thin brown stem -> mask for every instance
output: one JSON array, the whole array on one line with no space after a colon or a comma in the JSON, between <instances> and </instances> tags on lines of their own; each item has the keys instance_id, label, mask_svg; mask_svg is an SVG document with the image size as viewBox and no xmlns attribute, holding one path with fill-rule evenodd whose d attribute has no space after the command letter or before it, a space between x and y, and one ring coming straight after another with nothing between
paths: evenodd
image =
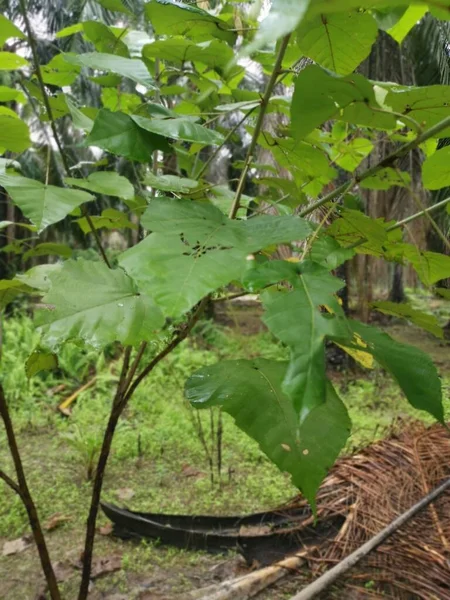
<instances>
[{"instance_id":1,"label":"thin brown stem","mask_svg":"<svg viewBox=\"0 0 450 600\"><path fill-rule=\"evenodd\" d=\"M265 115L275 86L282 69L282 63L290 38L289 34L282 39L277 55L273 71L269 80L263 97L261 101L260 110L251 141L247 151L243 169L240 176L235 196L230 211L229 216L230 220L235 218L240 206L240 202L246 182L247 175L253 160L253 156L263 124Z\"/></svg>"},{"instance_id":2,"label":"thin brown stem","mask_svg":"<svg viewBox=\"0 0 450 600\"><path fill-rule=\"evenodd\" d=\"M37 510L29 490L21 458L7 404L3 388L0 383L0 414L3 420L7 437L9 448L16 472L17 480L17 484L10 479L7 475L1 472L1 478L18 493L26 509L30 525L37 548L42 568L52 600L61 600L61 597L44 536Z\"/></svg>"},{"instance_id":3,"label":"thin brown stem","mask_svg":"<svg viewBox=\"0 0 450 600\"><path fill-rule=\"evenodd\" d=\"M22 494L20 489L17 483L7 475L4 471L0 470L0 479L1 479L18 495L22 498Z\"/></svg>"},{"instance_id":4,"label":"thin brown stem","mask_svg":"<svg viewBox=\"0 0 450 600\"><path fill-rule=\"evenodd\" d=\"M229 132L226 136L221 144L215 150L204 164L196 176L199 180L203 176L214 159L218 154L224 146L231 138L239 127L244 123L251 114L255 111L257 107L254 107L248 111Z\"/></svg>"}]
</instances>

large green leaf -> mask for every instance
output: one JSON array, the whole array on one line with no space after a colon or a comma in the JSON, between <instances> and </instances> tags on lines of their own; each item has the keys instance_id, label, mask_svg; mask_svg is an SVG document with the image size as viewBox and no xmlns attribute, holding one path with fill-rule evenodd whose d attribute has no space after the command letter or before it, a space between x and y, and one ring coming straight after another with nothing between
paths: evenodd
<instances>
[{"instance_id":1,"label":"large green leaf","mask_svg":"<svg viewBox=\"0 0 450 600\"><path fill-rule=\"evenodd\" d=\"M196 64L201 63L210 67L224 69L230 62L233 58L234 54L229 45L218 40L209 40L204 42L196 43L184 37L170 37L163 40L158 40L145 46L143 50L143 57L151 59L157 58L181 65L187 61L195 61Z\"/></svg>"},{"instance_id":2,"label":"large green leaf","mask_svg":"<svg viewBox=\"0 0 450 600\"><path fill-rule=\"evenodd\" d=\"M450 277L450 256L434 252L426 251L422 251L414 245L410 244L403 244L391 250L394 252L401 252L401 255L413 266L422 282L428 286L434 284L440 280Z\"/></svg>"},{"instance_id":3,"label":"large green leaf","mask_svg":"<svg viewBox=\"0 0 450 600\"><path fill-rule=\"evenodd\" d=\"M128 345L135 345L152 337L155 331L162 326L164 319L160 310L149 297L141 293L131 278L121 269L110 270L104 263L84 260L70 261L65 262L59 272L51 276L52 285L49 292L43 297L43 303L52 307L40 315L40 329L42 333L42 342L45 347L55 349L68 340L82 340L90 345L100 348L114 341L118 341Z\"/></svg>"},{"instance_id":4,"label":"large green leaf","mask_svg":"<svg viewBox=\"0 0 450 600\"><path fill-rule=\"evenodd\" d=\"M387 29L387 33L400 44L409 33L428 11L428 6L425 4L411 5L404 12L401 17L397 22Z\"/></svg>"},{"instance_id":5,"label":"large green leaf","mask_svg":"<svg viewBox=\"0 0 450 600\"><path fill-rule=\"evenodd\" d=\"M311 231L309 223L297 217L275 217L263 216L243 221L231 221L218 209L211 205L185 200L154 198L142 218L142 225L153 233L137 245L124 253L119 259L120 264L138 283L140 287L150 293L168 316L178 316L187 311L207 294L241 277L247 267L249 254L270 245L304 239Z\"/></svg>"},{"instance_id":6,"label":"large green leaf","mask_svg":"<svg viewBox=\"0 0 450 600\"><path fill-rule=\"evenodd\" d=\"M134 187L126 177L119 175L115 172L101 171L93 172L85 179L65 178L65 184L78 187L97 193L126 199L130 199L134 197Z\"/></svg>"},{"instance_id":7,"label":"large green leaf","mask_svg":"<svg viewBox=\"0 0 450 600\"><path fill-rule=\"evenodd\" d=\"M265 454L283 471L291 474L293 482L314 506L317 489L348 438L351 425L346 409L329 382L325 384L323 404L315 408L301 425L291 400L282 390L287 364L263 359L257 359L250 361L242 360L221 362L198 371L187 380L185 391L186 396L195 408L219 406L234 418L238 426L258 443Z\"/></svg>"},{"instance_id":8,"label":"large green leaf","mask_svg":"<svg viewBox=\"0 0 450 600\"><path fill-rule=\"evenodd\" d=\"M378 302L373 302L371 306L376 310L384 314L396 317L404 318L409 320L413 323L425 330L442 339L444 337L442 328L440 327L436 316L412 308L409 304L386 301L376 301Z\"/></svg>"},{"instance_id":9,"label":"large green leaf","mask_svg":"<svg viewBox=\"0 0 450 600\"><path fill-rule=\"evenodd\" d=\"M326 268L314 263L305 262L298 266L298 278L291 280L292 289L288 291L284 290L270 290L262 294L262 299L265 310L263 320L274 335L291 349L291 359L283 383L283 389L292 400L296 411L302 422L312 410L324 402L325 396L325 339L336 338L342 340L351 339L351 334L345 317L335 295L344 285L342 281L332 276ZM264 285L275 282L271 272ZM322 306L327 306L334 314L322 311ZM268 267L271 271L274 267L269 263Z\"/></svg>"},{"instance_id":10,"label":"large green leaf","mask_svg":"<svg viewBox=\"0 0 450 600\"><path fill-rule=\"evenodd\" d=\"M187 193L199 187L199 183L195 180L174 175L156 175L150 172L145 175L144 184L152 187L152 188L164 191L169 191L182 194Z\"/></svg>"},{"instance_id":11,"label":"large green leaf","mask_svg":"<svg viewBox=\"0 0 450 600\"><path fill-rule=\"evenodd\" d=\"M188 141L208 145L217 145L223 142L223 137L220 133L193 122L192 119L182 117L178 118L156 119L150 119L139 116L133 116L131 117L138 126L147 131L177 140Z\"/></svg>"},{"instance_id":12,"label":"large green leaf","mask_svg":"<svg viewBox=\"0 0 450 600\"><path fill-rule=\"evenodd\" d=\"M85 36L89 41L93 43L97 52L116 55L128 58L130 57L128 49L126 45L120 37L117 37L109 27L103 23L95 21L87 21L83 23L83 28Z\"/></svg>"},{"instance_id":13,"label":"large green leaf","mask_svg":"<svg viewBox=\"0 0 450 600\"><path fill-rule=\"evenodd\" d=\"M26 37L15 24L8 19L4 15L0 15L0 47L3 47L5 43L8 39L13 38L26 39Z\"/></svg>"},{"instance_id":14,"label":"large green leaf","mask_svg":"<svg viewBox=\"0 0 450 600\"><path fill-rule=\"evenodd\" d=\"M422 169L422 179L424 187L431 190L441 189L441 188L450 186L450 146L445 146L427 158L423 164Z\"/></svg>"},{"instance_id":15,"label":"large green leaf","mask_svg":"<svg viewBox=\"0 0 450 600\"><path fill-rule=\"evenodd\" d=\"M208 40L212 37L223 40L233 45L236 39L236 34L228 23L191 4L184 4L183 2L168 0L152 0L145 5L145 13L157 35L181 35L192 39L201 40Z\"/></svg>"},{"instance_id":16,"label":"large green leaf","mask_svg":"<svg viewBox=\"0 0 450 600\"><path fill-rule=\"evenodd\" d=\"M444 85L434 85L423 87L413 87L391 86L384 100L385 105L391 107L395 112L406 115L409 119L413 119L424 129L428 129L450 115L449 105L450 107L450 86ZM436 134L436 137L446 137L450 135L450 127ZM404 125L409 126L406 120Z\"/></svg>"},{"instance_id":17,"label":"large green leaf","mask_svg":"<svg viewBox=\"0 0 450 600\"><path fill-rule=\"evenodd\" d=\"M82 54L64 54L64 58L68 63L97 70L111 72L128 78L151 89L155 89L154 81L144 63L138 59L131 59L111 54L95 52Z\"/></svg>"},{"instance_id":18,"label":"large green leaf","mask_svg":"<svg viewBox=\"0 0 450 600\"><path fill-rule=\"evenodd\" d=\"M266 45L274 43L280 38L289 34L299 25L306 13L312 0L273 0L270 6L269 12L263 20L254 40L244 49L244 53L249 54L261 48Z\"/></svg>"},{"instance_id":19,"label":"large green leaf","mask_svg":"<svg viewBox=\"0 0 450 600\"><path fill-rule=\"evenodd\" d=\"M136 123L130 116L120 112L111 112L105 109L101 109L96 117L92 130L85 143L89 145L97 146L114 154L128 158L135 161L144 162L150 162L153 151L157 149L167 151L169 147L166 141L162 136L151 133L139 127Z\"/></svg>"},{"instance_id":20,"label":"large green leaf","mask_svg":"<svg viewBox=\"0 0 450 600\"><path fill-rule=\"evenodd\" d=\"M44 83L62 87L71 85L75 80L80 72L80 67L74 64L69 64L65 58L65 55L61 54L57 54L45 65L41 66L41 72Z\"/></svg>"},{"instance_id":21,"label":"large green leaf","mask_svg":"<svg viewBox=\"0 0 450 600\"><path fill-rule=\"evenodd\" d=\"M297 31L297 42L301 52L322 66L341 75L346 75L352 72L369 54L372 46L376 39L378 32L378 27L372 15L366 12L350 12L327 15L323 15L310 19L304 20Z\"/></svg>"},{"instance_id":22,"label":"large green leaf","mask_svg":"<svg viewBox=\"0 0 450 600\"><path fill-rule=\"evenodd\" d=\"M73 190L44 184L38 181L19 176L13 176L5 174L0 174L0 185L5 188L15 204L20 208L25 216L38 228L38 232L43 231L46 227L63 219L75 208L86 202L93 200L93 196L83 191Z\"/></svg>"},{"instance_id":23,"label":"large green leaf","mask_svg":"<svg viewBox=\"0 0 450 600\"><path fill-rule=\"evenodd\" d=\"M427 411L441 422L444 422L441 382L435 366L430 357L425 353L417 348L397 342L389 336L376 328L354 321L350 321L351 328L362 340L366 345L363 351L371 353L380 365L392 374L402 389L411 405L418 409ZM361 346L357 345L357 349L361 350Z\"/></svg>"},{"instance_id":24,"label":"large green leaf","mask_svg":"<svg viewBox=\"0 0 450 600\"><path fill-rule=\"evenodd\" d=\"M123 3L121 0L94 0L99 4L105 8L109 10L123 13L131 17L133 14Z\"/></svg>"},{"instance_id":25,"label":"large green leaf","mask_svg":"<svg viewBox=\"0 0 450 600\"><path fill-rule=\"evenodd\" d=\"M361 75L353 75L345 77L336 77L315 65L304 68L297 78L291 107L292 133L297 140L302 139L315 128L332 119L336 119L355 124L382 129L394 129L396 122L395 117L388 112L383 112L376 100L372 84Z\"/></svg>"},{"instance_id":26,"label":"large green leaf","mask_svg":"<svg viewBox=\"0 0 450 600\"><path fill-rule=\"evenodd\" d=\"M28 378L30 378L42 371L46 371L51 370L58 368L58 359L56 355L42 350L35 350L28 358L25 363L25 371Z\"/></svg>"},{"instance_id":27,"label":"large green leaf","mask_svg":"<svg viewBox=\"0 0 450 600\"><path fill-rule=\"evenodd\" d=\"M14 70L29 66L28 61L22 57L16 54L9 52L0 52L0 71L5 70L9 71L10 70Z\"/></svg>"},{"instance_id":28,"label":"large green leaf","mask_svg":"<svg viewBox=\"0 0 450 600\"><path fill-rule=\"evenodd\" d=\"M27 149L31 144L28 127L23 120L7 115L0 114L0 148L20 153Z\"/></svg>"}]
</instances>

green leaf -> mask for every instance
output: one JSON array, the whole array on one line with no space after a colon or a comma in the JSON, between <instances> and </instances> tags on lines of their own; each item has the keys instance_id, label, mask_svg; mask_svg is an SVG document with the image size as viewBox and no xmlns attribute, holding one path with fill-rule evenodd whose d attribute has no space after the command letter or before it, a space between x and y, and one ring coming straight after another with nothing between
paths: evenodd
<instances>
[{"instance_id":1,"label":"green leaf","mask_svg":"<svg viewBox=\"0 0 450 600\"><path fill-rule=\"evenodd\" d=\"M185 200L162 198L152 198L148 208L141 221L143 226L154 233L120 256L119 263L137 282L142 289L149 291L168 316L178 316L186 312L207 294L241 277L247 267L249 254L272 244L304 239L311 231L308 223L297 217L259 217L243 221L232 221L223 215L219 209L207 204Z\"/></svg>"},{"instance_id":2,"label":"green leaf","mask_svg":"<svg viewBox=\"0 0 450 600\"><path fill-rule=\"evenodd\" d=\"M223 40L233 46L236 39L236 33L232 31L230 26L224 21L195 6L178 1L174 2L170 0L152 0L145 5L145 13L148 20L150 21L154 31L158 36L163 35L179 35L198 40L208 40L212 37Z\"/></svg>"},{"instance_id":3,"label":"green leaf","mask_svg":"<svg viewBox=\"0 0 450 600\"><path fill-rule=\"evenodd\" d=\"M315 240L311 246L310 257L312 261L322 265L330 270L334 270L340 265L349 260L354 256L354 250L342 247L337 241L328 235L322 235Z\"/></svg>"},{"instance_id":4,"label":"green leaf","mask_svg":"<svg viewBox=\"0 0 450 600\"><path fill-rule=\"evenodd\" d=\"M353 172L359 165L372 151L374 146L372 142L365 138L354 138L349 140L345 140L331 147L330 156L334 163L343 169Z\"/></svg>"},{"instance_id":5,"label":"green leaf","mask_svg":"<svg viewBox=\"0 0 450 600\"><path fill-rule=\"evenodd\" d=\"M272 290L264 292L261 297L265 309L263 320L269 329L279 340L290 348L291 358L282 386L285 393L291 398L301 422L317 407L324 402L326 382L325 373L325 339L336 338L342 340L351 339L351 333L344 315L335 295L337 291L343 287L344 283L330 274L328 270L315 263L303 262L298 267L298 277L290 282L292 286L291 291L278 291ZM322 312L321 306L327 306L334 314ZM272 273L265 284L274 283Z\"/></svg>"},{"instance_id":6,"label":"green leaf","mask_svg":"<svg viewBox=\"0 0 450 600\"><path fill-rule=\"evenodd\" d=\"M384 100L385 105L391 107L393 111L406 115L410 119L414 119L425 131L441 121L449 115L450 98L450 86L444 85L433 85L424 87L413 87L391 86ZM441 138L450 136L450 127L437 133L435 137ZM404 125L408 126L407 120Z\"/></svg>"},{"instance_id":7,"label":"green leaf","mask_svg":"<svg viewBox=\"0 0 450 600\"><path fill-rule=\"evenodd\" d=\"M15 279L11 280L0 280L0 311L16 298L19 294L24 293L28 293L32 290L26 285L18 280Z\"/></svg>"},{"instance_id":8,"label":"green leaf","mask_svg":"<svg viewBox=\"0 0 450 600\"><path fill-rule=\"evenodd\" d=\"M431 359L427 354L417 348L397 342L388 335L373 327L354 321L350 321L351 329L368 345L363 350L372 354L379 364L394 377L412 406L417 409L426 411L435 417L440 422L444 423L441 383L436 368Z\"/></svg>"},{"instance_id":9,"label":"green leaf","mask_svg":"<svg viewBox=\"0 0 450 600\"><path fill-rule=\"evenodd\" d=\"M394 129L396 122L396 118L388 112L383 112L376 100L372 84L366 79L360 75L353 75L345 77L338 77L326 72L316 65L311 65L301 71L296 80L295 87L291 108L291 125L293 136L298 140L302 139L308 134L328 120L335 119L354 124L383 129Z\"/></svg>"},{"instance_id":10,"label":"green leaf","mask_svg":"<svg viewBox=\"0 0 450 600\"><path fill-rule=\"evenodd\" d=\"M435 190L450 186L450 146L444 146L443 148L437 151L425 160L422 166L422 179L424 187L431 190Z\"/></svg>"},{"instance_id":11,"label":"green leaf","mask_svg":"<svg viewBox=\"0 0 450 600\"><path fill-rule=\"evenodd\" d=\"M29 379L38 373L42 371L46 371L53 370L58 368L58 359L56 355L42 350L35 350L28 358L25 363L25 371L28 378Z\"/></svg>"},{"instance_id":12,"label":"green leaf","mask_svg":"<svg viewBox=\"0 0 450 600\"><path fill-rule=\"evenodd\" d=\"M42 292L48 292L51 286L51 281L50 276L55 274L61 270L63 264L41 264L43 265L38 265L21 274L16 275L15 279L30 288L36 289Z\"/></svg>"},{"instance_id":13,"label":"green leaf","mask_svg":"<svg viewBox=\"0 0 450 600\"><path fill-rule=\"evenodd\" d=\"M70 258L72 255L72 249L68 245L48 242L38 244L33 248L24 253L23 257L24 261L31 257L40 256L46 256L51 255L60 256L66 258Z\"/></svg>"},{"instance_id":14,"label":"green leaf","mask_svg":"<svg viewBox=\"0 0 450 600\"><path fill-rule=\"evenodd\" d=\"M105 53L93 52L78 55L70 54L63 54L64 58L68 63L97 70L111 72L130 79L150 89L155 89L154 81L142 60L136 59L132 59Z\"/></svg>"},{"instance_id":15,"label":"green leaf","mask_svg":"<svg viewBox=\"0 0 450 600\"><path fill-rule=\"evenodd\" d=\"M155 175L152 173L147 173L144 179L144 184L158 190L174 192L182 194L187 194L199 187L199 183L195 180L172 175Z\"/></svg>"},{"instance_id":16,"label":"green leaf","mask_svg":"<svg viewBox=\"0 0 450 600\"><path fill-rule=\"evenodd\" d=\"M66 55L60 54L54 56L48 64L40 67L44 83L62 87L71 85L75 80L80 72L80 67L68 63L65 58Z\"/></svg>"},{"instance_id":17,"label":"green leaf","mask_svg":"<svg viewBox=\"0 0 450 600\"><path fill-rule=\"evenodd\" d=\"M149 119L144 117L132 115L131 118L139 127L149 132L169 138L209 145L220 145L223 141L223 136L219 133L193 122L191 119L183 117L178 118L156 119Z\"/></svg>"},{"instance_id":18,"label":"green leaf","mask_svg":"<svg viewBox=\"0 0 450 600\"><path fill-rule=\"evenodd\" d=\"M120 269L111 270L101 262L79 260L66 262L58 273L51 275L52 286L41 302L53 307L41 315L42 345L54 350L67 340L82 340L93 347L101 348L114 341L119 341L127 345L135 345L152 338L155 331L163 325L164 320L161 312L149 297L140 293L133 280Z\"/></svg>"},{"instance_id":19,"label":"green leaf","mask_svg":"<svg viewBox=\"0 0 450 600\"><path fill-rule=\"evenodd\" d=\"M44 184L38 181L19 176L0 174L0 185L5 188L15 204L21 209L23 213L37 228L41 233L46 227L63 219L75 208L86 202L93 200L93 196L82 191L72 190Z\"/></svg>"},{"instance_id":20,"label":"green leaf","mask_svg":"<svg viewBox=\"0 0 450 600\"><path fill-rule=\"evenodd\" d=\"M13 38L26 39L26 36L22 33L18 27L3 15L0 15L0 47L3 47L7 40Z\"/></svg>"},{"instance_id":21,"label":"green leaf","mask_svg":"<svg viewBox=\"0 0 450 600\"><path fill-rule=\"evenodd\" d=\"M368 189L387 190L394 186L403 187L407 187L411 182L411 177L409 173L405 171L401 171L388 167L378 171L376 175L363 179L359 185L363 188Z\"/></svg>"},{"instance_id":22,"label":"green leaf","mask_svg":"<svg viewBox=\"0 0 450 600\"><path fill-rule=\"evenodd\" d=\"M378 302L373 302L371 305L374 309L384 314L407 319L418 326L439 338L443 339L443 332L435 315L428 314L422 311L415 310L408 304L404 304L386 301L380 301Z\"/></svg>"},{"instance_id":23,"label":"green leaf","mask_svg":"<svg viewBox=\"0 0 450 600\"><path fill-rule=\"evenodd\" d=\"M407 35L416 25L428 11L428 6L425 4L419 4L417 5L408 7L399 20L389 28L387 30L388 34L399 43L403 41Z\"/></svg>"},{"instance_id":24,"label":"green leaf","mask_svg":"<svg viewBox=\"0 0 450 600\"><path fill-rule=\"evenodd\" d=\"M394 232L390 233L386 231L387 224L380 219L373 219L367 216L358 210L348 209L341 209L341 218L335 220L327 230L327 234L335 239L341 244L348 246L356 245L360 242L365 241L357 246L357 253L370 254L377 256L384 256L384 246L395 236Z\"/></svg>"},{"instance_id":25,"label":"green leaf","mask_svg":"<svg viewBox=\"0 0 450 600\"><path fill-rule=\"evenodd\" d=\"M90 220L95 229L99 229L103 228L110 229L120 229L122 228L137 229L137 225L131 222L126 215L121 211L110 208L102 211L101 216L91 216ZM91 225L86 218L81 218L76 220L77 223L85 235L92 232Z\"/></svg>"},{"instance_id":26,"label":"green leaf","mask_svg":"<svg viewBox=\"0 0 450 600\"><path fill-rule=\"evenodd\" d=\"M157 149L168 151L169 147L166 141L162 136L151 133L142 129L136 123L130 116L120 112L111 112L101 108L96 118L91 132L85 142L86 145L90 145L97 146L112 153L140 162L150 162L153 151Z\"/></svg>"},{"instance_id":27,"label":"green leaf","mask_svg":"<svg viewBox=\"0 0 450 600\"><path fill-rule=\"evenodd\" d=\"M386 31L394 27L395 24L398 23L405 13L407 9L403 6L391 7L388 6L384 7L382 6L377 9L373 9L372 13L377 22L379 29Z\"/></svg>"},{"instance_id":28,"label":"green leaf","mask_svg":"<svg viewBox=\"0 0 450 600\"><path fill-rule=\"evenodd\" d=\"M4 102L17 101L18 103L25 104L26 102L26 98L22 91L18 90L19 89L12 88L5 86L0 86L0 102Z\"/></svg>"},{"instance_id":29,"label":"green leaf","mask_svg":"<svg viewBox=\"0 0 450 600\"><path fill-rule=\"evenodd\" d=\"M55 36L57 39L66 37L83 31L83 23L76 23L76 24L66 27L57 32Z\"/></svg>"},{"instance_id":30,"label":"green leaf","mask_svg":"<svg viewBox=\"0 0 450 600\"><path fill-rule=\"evenodd\" d=\"M209 40L204 42L196 43L184 37L170 37L163 40L158 40L145 46L142 53L144 58L151 59L157 58L180 65L187 61L195 61L196 64L201 63L215 69L225 69L235 56L229 45L218 40Z\"/></svg>"},{"instance_id":31,"label":"green leaf","mask_svg":"<svg viewBox=\"0 0 450 600\"><path fill-rule=\"evenodd\" d=\"M106 9L111 11L120 12L129 16L133 16L133 13L125 6L121 0L96 0L96 2Z\"/></svg>"},{"instance_id":32,"label":"green leaf","mask_svg":"<svg viewBox=\"0 0 450 600\"><path fill-rule=\"evenodd\" d=\"M27 149L31 144L28 127L23 120L9 116L0 114L0 147L11 151L20 153Z\"/></svg>"},{"instance_id":33,"label":"green leaf","mask_svg":"<svg viewBox=\"0 0 450 600\"><path fill-rule=\"evenodd\" d=\"M442 297L447 300L450 300L450 289L444 288L435 288L435 290L434 291Z\"/></svg>"},{"instance_id":34,"label":"green leaf","mask_svg":"<svg viewBox=\"0 0 450 600\"><path fill-rule=\"evenodd\" d=\"M262 22L254 40L244 49L244 54L250 54L260 49L264 46L271 44L294 31L301 22L307 11L310 4L310 0L273 0L271 4L269 12Z\"/></svg>"},{"instance_id":35,"label":"green leaf","mask_svg":"<svg viewBox=\"0 0 450 600\"><path fill-rule=\"evenodd\" d=\"M421 280L425 285L429 286L441 280L450 277L450 257L446 255L438 253L426 251L422 251L414 245L407 244L403 244L398 247L404 258L410 262Z\"/></svg>"},{"instance_id":36,"label":"green leaf","mask_svg":"<svg viewBox=\"0 0 450 600\"><path fill-rule=\"evenodd\" d=\"M350 12L318 16L313 19L304 20L297 31L297 43L302 53L311 58L320 65L341 75L346 75L352 72L369 54L372 46L376 39L378 32L377 25L372 15L366 12Z\"/></svg>"},{"instance_id":37,"label":"green leaf","mask_svg":"<svg viewBox=\"0 0 450 600\"><path fill-rule=\"evenodd\" d=\"M5 70L14 70L29 66L28 61L22 57L16 54L8 52L0 52L0 71Z\"/></svg>"},{"instance_id":38,"label":"green leaf","mask_svg":"<svg viewBox=\"0 0 450 600\"><path fill-rule=\"evenodd\" d=\"M74 126L88 132L92 131L94 121L86 115L80 110L72 99L66 94L66 102L72 117L72 121Z\"/></svg>"},{"instance_id":39,"label":"green leaf","mask_svg":"<svg viewBox=\"0 0 450 600\"><path fill-rule=\"evenodd\" d=\"M129 59L129 51L123 40L117 37L110 28L101 22L93 21L88 21L83 23L83 28L86 38L93 43L97 52L121 56Z\"/></svg>"},{"instance_id":40,"label":"green leaf","mask_svg":"<svg viewBox=\"0 0 450 600\"><path fill-rule=\"evenodd\" d=\"M346 409L329 382L326 383L323 404L312 411L301 425L292 402L282 389L282 382L285 376L287 363L261 359L249 360L225 361L199 370L187 380L185 391L186 397L195 408L220 407L234 418L238 426L259 444L260 448L281 471L290 473L293 481L314 507L317 489L348 438L351 425Z\"/></svg>"},{"instance_id":41,"label":"green leaf","mask_svg":"<svg viewBox=\"0 0 450 600\"><path fill-rule=\"evenodd\" d=\"M98 171L88 175L87 179L65 178L64 180L67 185L79 187L96 193L127 199L130 199L134 197L134 187L126 177L119 175L115 172L102 171Z\"/></svg>"}]
</instances>

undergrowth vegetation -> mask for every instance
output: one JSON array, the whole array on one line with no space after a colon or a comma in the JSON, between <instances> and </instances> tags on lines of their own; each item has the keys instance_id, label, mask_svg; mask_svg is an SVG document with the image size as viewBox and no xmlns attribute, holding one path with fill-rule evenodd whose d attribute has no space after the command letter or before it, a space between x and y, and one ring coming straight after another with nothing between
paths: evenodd
<instances>
[{"instance_id":1,"label":"undergrowth vegetation","mask_svg":"<svg viewBox=\"0 0 450 600\"><path fill-rule=\"evenodd\" d=\"M288 351L265 331L251 336L204 321L197 326L193 339L182 345L155 369L154 374L137 391L118 426L106 479L104 499L145 511L239 513L273 507L287 500L297 493L286 474L281 473L260 450L257 444L236 427L231 417L216 410L197 411L183 397L184 380L200 367L225 358L256 358L285 359ZM40 373L28 380L23 366L36 339L31 320L24 316L7 319L4 324L3 356L0 365L0 376L11 401L11 408L32 489L45 520L55 513L70 514L69 529L80 525L84 516L111 402L112 391L118 376L118 362L114 347L109 347L102 353L87 351L74 344L66 345L60 356L58 371ZM432 417L413 409L401 395L396 385L378 368L367 374L333 372L331 376L346 401L353 424L353 433L344 451L348 453L385 435L392 428L410 418L420 418L432 423ZM27 529L26 513L18 498L7 488L0 498L0 536L10 537L23 534ZM94 378L92 385L79 393L70 408L70 417L56 410L61 402ZM0 431L0 460L12 470L4 434ZM441 367L448 413L450 383L448 365ZM444 350L428 336L438 355Z\"/></svg>"}]
</instances>

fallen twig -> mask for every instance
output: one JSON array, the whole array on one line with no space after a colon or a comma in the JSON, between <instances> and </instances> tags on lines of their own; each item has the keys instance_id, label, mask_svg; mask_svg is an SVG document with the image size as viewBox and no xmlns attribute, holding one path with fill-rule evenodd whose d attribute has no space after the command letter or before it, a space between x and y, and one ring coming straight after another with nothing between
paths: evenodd
<instances>
[{"instance_id":1,"label":"fallen twig","mask_svg":"<svg viewBox=\"0 0 450 600\"><path fill-rule=\"evenodd\" d=\"M421 510L427 506L445 491L450 488L450 478L425 496L418 502L391 522L390 524L343 560L297 594L290 599L293 600L309 600L315 597L326 589L332 584L341 576L384 541Z\"/></svg>"}]
</instances>

